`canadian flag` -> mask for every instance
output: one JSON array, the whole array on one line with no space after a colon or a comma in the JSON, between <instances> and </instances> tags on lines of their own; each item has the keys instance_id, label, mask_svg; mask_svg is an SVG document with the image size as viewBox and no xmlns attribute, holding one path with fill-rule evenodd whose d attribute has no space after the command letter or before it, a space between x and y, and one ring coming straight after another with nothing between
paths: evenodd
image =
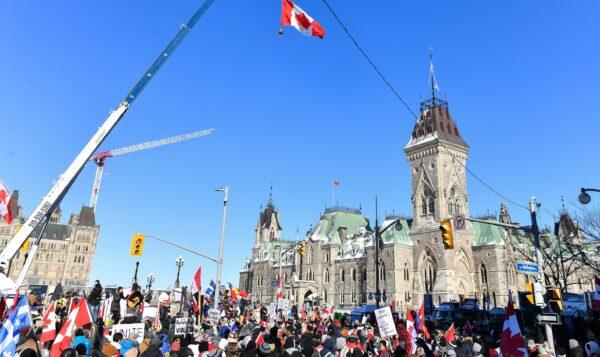
<instances>
[{"instance_id":1,"label":"canadian flag","mask_svg":"<svg viewBox=\"0 0 600 357\"><path fill-rule=\"evenodd\" d=\"M323 39L325 31L319 24L319 23L312 18L305 12L290 0L282 0L281 25L284 26L292 26L305 35L310 36L315 36Z\"/></svg>"},{"instance_id":2,"label":"canadian flag","mask_svg":"<svg viewBox=\"0 0 600 357\"><path fill-rule=\"evenodd\" d=\"M445 333L444 337L445 337L447 342L452 342L456 340L456 333L454 323L451 324L451 325Z\"/></svg>"},{"instance_id":3,"label":"canadian flag","mask_svg":"<svg viewBox=\"0 0 600 357\"><path fill-rule=\"evenodd\" d=\"M502 331L499 357L527 357L528 355L527 351L518 323L513 304L512 299L509 299Z\"/></svg>"},{"instance_id":4,"label":"canadian flag","mask_svg":"<svg viewBox=\"0 0 600 357\"><path fill-rule=\"evenodd\" d=\"M262 332L259 332L259 333L255 341L256 346L260 346L261 344L265 343L265 340Z\"/></svg>"},{"instance_id":5,"label":"canadian flag","mask_svg":"<svg viewBox=\"0 0 600 357\"><path fill-rule=\"evenodd\" d=\"M600 310L600 277L596 277L595 280L595 291L593 297L593 308L596 309Z\"/></svg>"},{"instance_id":6,"label":"canadian flag","mask_svg":"<svg viewBox=\"0 0 600 357\"><path fill-rule=\"evenodd\" d=\"M67 320L63 325L52 346L50 351L51 357L60 357L61 353L71 345L72 337L76 329L92 322L91 316L87 302L87 298L84 296L78 303L74 302L74 307L69 314Z\"/></svg>"},{"instance_id":7,"label":"canadian flag","mask_svg":"<svg viewBox=\"0 0 600 357\"><path fill-rule=\"evenodd\" d=\"M11 196L7 187L0 180L0 215L6 223L11 224L13 218L10 205L11 205Z\"/></svg>"},{"instance_id":8,"label":"canadian flag","mask_svg":"<svg viewBox=\"0 0 600 357\"><path fill-rule=\"evenodd\" d=\"M425 324L426 321L425 316L425 303L423 299L422 305L421 305L417 319L417 326L418 332L420 332L424 333L428 341L430 338L430 334Z\"/></svg>"},{"instance_id":9,"label":"canadian flag","mask_svg":"<svg viewBox=\"0 0 600 357\"><path fill-rule=\"evenodd\" d=\"M281 277L278 277L278 284L277 288L276 297L277 300L283 298L282 289L282 284Z\"/></svg>"},{"instance_id":10,"label":"canadian flag","mask_svg":"<svg viewBox=\"0 0 600 357\"><path fill-rule=\"evenodd\" d=\"M414 354L416 352L417 344L416 346L417 336L417 331L415 326L415 322L411 312L407 307L406 318L406 329L410 337L411 341L411 346L410 354Z\"/></svg>"},{"instance_id":11,"label":"canadian flag","mask_svg":"<svg viewBox=\"0 0 600 357\"><path fill-rule=\"evenodd\" d=\"M56 316L55 312L56 306L56 300L50 306L46 312L43 317L43 329L39 341L43 343L56 339Z\"/></svg>"}]
</instances>

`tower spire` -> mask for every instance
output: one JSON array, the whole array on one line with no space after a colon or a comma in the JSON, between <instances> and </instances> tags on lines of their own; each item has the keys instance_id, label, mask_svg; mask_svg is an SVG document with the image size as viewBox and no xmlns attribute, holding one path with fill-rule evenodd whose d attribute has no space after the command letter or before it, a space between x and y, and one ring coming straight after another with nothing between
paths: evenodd
<instances>
[{"instance_id":1,"label":"tower spire","mask_svg":"<svg viewBox=\"0 0 600 357\"><path fill-rule=\"evenodd\" d=\"M269 205L272 205L272 201L273 187L273 183L270 184L269 200Z\"/></svg>"},{"instance_id":2,"label":"tower spire","mask_svg":"<svg viewBox=\"0 0 600 357\"><path fill-rule=\"evenodd\" d=\"M430 64L429 75L429 82L431 89L432 97L434 100L435 96L435 93L436 89L439 93L439 87L435 77L435 73L433 63L433 47L430 46L429 49Z\"/></svg>"}]
</instances>

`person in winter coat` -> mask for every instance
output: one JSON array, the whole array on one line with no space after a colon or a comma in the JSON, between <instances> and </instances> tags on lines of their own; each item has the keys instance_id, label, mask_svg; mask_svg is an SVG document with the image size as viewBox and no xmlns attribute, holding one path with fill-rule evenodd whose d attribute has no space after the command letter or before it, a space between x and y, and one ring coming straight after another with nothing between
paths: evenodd
<instances>
[{"instance_id":1,"label":"person in winter coat","mask_svg":"<svg viewBox=\"0 0 600 357\"><path fill-rule=\"evenodd\" d=\"M87 339L83 330L78 328L75 332L75 337L72 342L70 347L74 349L79 345L84 345L86 350L86 355L90 356L91 350L91 344L88 339Z\"/></svg>"},{"instance_id":2,"label":"person in winter coat","mask_svg":"<svg viewBox=\"0 0 600 357\"><path fill-rule=\"evenodd\" d=\"M121 316L120 315L120 308L121 310L120 303L122 299L124 299L123 291L123 287L118 287L116 292L113 297L110 310L111 310L112 318L112 323L114 324L118 324Z\"/></svg>"},{"instance_id":3,"label":"person in winter coat","mask_svg":"<svg viewBox=\"0 0 600 357\"><path fill-rule=\"evenodd\" d=\"M96 280L94 287L90 293L88 297L88 302L91 316L93 321L97 318L100 305L102 298L102 286L98 280Z\"/></svg>"}]
</instances>

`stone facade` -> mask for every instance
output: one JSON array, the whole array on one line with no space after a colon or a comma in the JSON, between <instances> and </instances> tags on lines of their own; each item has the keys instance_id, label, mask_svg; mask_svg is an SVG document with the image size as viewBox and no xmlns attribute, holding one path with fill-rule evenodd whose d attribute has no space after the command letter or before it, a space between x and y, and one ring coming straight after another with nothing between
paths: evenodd
<instances>
[{"instance_id":1,"label":"stone facade","mask_svg":"<svg viewBox=\"0 0 600 357\"><path fill-rule=\"evenodd\" d=\"M460 215L469 218L469 201L465 168L470 148L463 139L451 115L446 101L434 97L421 103L421 111L411 136L404 150L411 169L412 202L412 218L388 216L380 226L384 229L398 219L400 220L384 232L379 256L380 288L387 298L387 302L395 301L400 310L407 306L418 307L426 294L431 294L435 303L469 297L475 297L492 305L505 306L511 293L515 296L529 280L528 276L515 273L516 260L531 260L530 256L514 249L518 232L489 224L485 220L512 223L507 208L502 203L499 217L484 217L483 222L467 221L464 230L454 229L454 249L445 249L441 238L440 221ZM310 297L320 299L320 303L334 303L339 309L350 309L365 304L374 304L376 275L374 230L369 219L358 210L341 207L329 207L303 239L306 247L304 257L291 251L280 258L279 254L295 241L283 241L279 213L271 201L259 216L251 259L247 260L240 274L240 288L249 292L253 301L272 302L277 288L271 283L281 273L285 297L294 302L301 302Z\"/></svg>"},{"instance_id":2,"label":"stone facade","mask_svg":"<svg viewBox=\"0 0 600 357\"><path fill-rule=\"evenodd\" d=\"M67 287L78 287L87 286L97 242L100 226L96 225L94 210L90 207L83 206L79 214L71 214L68 224L61 224L61 212L59 207L54 213L43 236L35 258L24 281L25 285L34 285L41 284L53 287L60 283ZM10 226L3 221L0 222L0 249L4 249L7 243L25 221L22 208L18 204L18 191L14 191L13 196L13 211L18 213ZM17 278L26 259L26 255L18 251L10 262L9 277L13 279ZM31 233L30 242L32 245L38 237L40 226Z\"/></svg>"}]
</instances>

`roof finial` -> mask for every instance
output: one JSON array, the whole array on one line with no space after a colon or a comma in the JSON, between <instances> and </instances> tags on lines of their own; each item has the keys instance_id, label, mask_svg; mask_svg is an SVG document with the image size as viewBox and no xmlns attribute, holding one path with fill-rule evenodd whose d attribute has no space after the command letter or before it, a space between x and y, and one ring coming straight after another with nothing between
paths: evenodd
<instances>
[{"instance_id":1,"label":"roof finial","mask_svg":"<svg viewBox=\"0 0 600 357\"><path fill-rule=\"evenodd\" d=\"M562 194L561 197L562 210L561 214L565 214L567 213L564 202L564 198Z\"/></svg>"},{"instance_id":2,"label":"roof finial","mask_svg":"<svg viewBox=\"0 0 600 357\"><path fill-rule=\"evenodd\" d=\"M432 98L435 99L435 93L436 89L439 93L439 87L436 80L435 75L435 73L433 65L433 47L430 46L429 49L430 64L429 77L429 82L431 89L432 94Z\"/></svg>"},{"instance_id":3,"label":"roof finial","mask_svg":"<svg viewBox=\"0 0 600 357\"><path fill-rule=\"evenodd\" d=\"M271 182L270 186L269 201L269 205L272 205L272 201L273 187L273 183Z\"/></svg>"}]
</instances>

